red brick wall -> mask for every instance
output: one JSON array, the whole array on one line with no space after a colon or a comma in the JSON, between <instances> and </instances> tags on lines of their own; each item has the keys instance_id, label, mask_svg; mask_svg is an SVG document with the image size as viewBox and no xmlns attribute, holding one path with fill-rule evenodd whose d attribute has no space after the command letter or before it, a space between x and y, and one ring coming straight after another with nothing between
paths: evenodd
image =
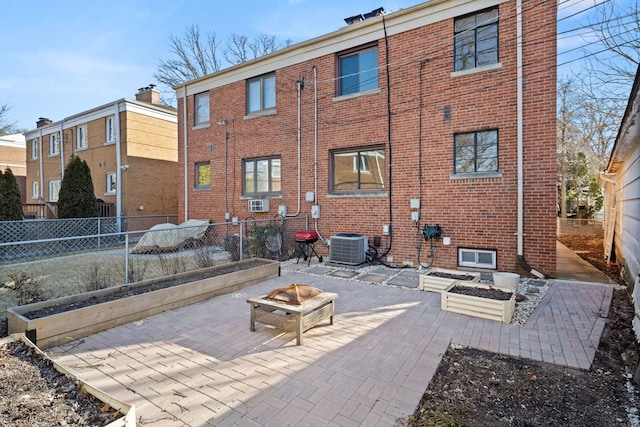
<instances>
[{"instance_id":1,"label":"red brick wall","mask_svg":"<svg viewBox=\"0 0 640 427\"><path fill-rule=\"evenodd\" d=\"M301 96L301 215L309 215L311 203L305 201L305 192L314 190L314 105L313 66L318 70L318 187L317 202L321 207L319 230L325 239L339 232L352 232L373 237L382 236L381 252L387 248L395 263L429 264L428 246L411 220L410 199L421 199L421 226L440 224L444 236L452 237L450 247L436 241L434 266L456 268L458 247L497 249L499 270L517 270L517 122L515 1L500 4L500 68L453 77L453 19L389 37L389 65L391 104L391 148L388 144L387 122L387 79L385 67L385 39L378 42L379 92L347 99L335 99L335 55L329 55L276 71L277 93L277 114L245 119L245 81L210 90L211 127L193 130L193 95L187 98L189 161L189 217L224 221L225 205L234 217L274 217L280 204L285 204L291 214L297 206L297 80L306 81ZM555 271L555 3L540 0L524 2L524 29L524 257L533 268L554 275ZM386 193L351 197L330 195L330 151L341 148L386 145ZM453 179L453 134L484 129L499 129L499 169L503 175L492 178ZM242 159L280 154L282 161L282 198L272 198L270 213L250 214L242 194ZM193 190L194 162L211 161L211 189ZM223 118L228 119L227 185L225 202L225 127L217 124ZM183 105L179 99L180 162L183 166ZM179 210L184 217L184 186L179 191ZM392 236L382 235L382 225L392 223ZM451 107L451 120L444 120L444 107ZM417 248L422 241L420 260Z\"/></svg>"}]
</instances>

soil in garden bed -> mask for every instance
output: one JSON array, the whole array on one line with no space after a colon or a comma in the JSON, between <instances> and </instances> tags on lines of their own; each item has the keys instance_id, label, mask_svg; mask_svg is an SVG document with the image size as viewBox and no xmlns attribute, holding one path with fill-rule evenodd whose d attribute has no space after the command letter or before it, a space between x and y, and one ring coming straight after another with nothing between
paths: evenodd
<instances>
[{"instance_id":1,"label":"soil in garden bed","mask_svg":"<svg viewBox=\"0 0 640 427\"><path fill-rule=\"evenodd\" d=\"M49 359L44 358L32 348L21 341L17 341L0 346L0 403L0 425L4 426L27 427L76 425L89 426L103 426L113 421L122 415L108 405L87 393L72 379L58 372Z\"/></svg>"},{"instance_id":2,"label":"soil in garden bed","mask_svg":"<svg viewBox=\"0 0 640 427\"><path fill-rule=\"evenodd\" d=\"M455 285L449 292L453 293L490 299L503 301L507 301L512 297L513 293L503 291L499 289L488 288L474 287L465 286L459 285Z\"/></svg>"},{"instance_id":3,"label":"soil in garden bed","mask_svg":"<svg viewBox=\"0 0 640 427\"><path fill-rule=\"evenodd\" d=\"M92 297L87 299L74 302L62 303L31 311L23 314L23 316L31 320L52 315L120 299L149 292L168 288L190 282L223 275L264 265L264 263L259 261L253 261L240 264L235 264L222 268L204 273L196 273L179 279L165 280L159 278L157 282L142 286L138 286L124 285L113 287L113 292L108 294Z\"/></svg>"},{"instance_id":4,"label":"soil in garden bed","mask_svg":"<svg viewBox=\"0 0 640 427\"><path fill-rule=\"evenodd\" d=\"M426 275L430 276L444 278L457 280L464 281L471 281L475 279L475 276L469 275L454 274L442 272L436 272L431 272Z\"/></svg>"}]
</instances>

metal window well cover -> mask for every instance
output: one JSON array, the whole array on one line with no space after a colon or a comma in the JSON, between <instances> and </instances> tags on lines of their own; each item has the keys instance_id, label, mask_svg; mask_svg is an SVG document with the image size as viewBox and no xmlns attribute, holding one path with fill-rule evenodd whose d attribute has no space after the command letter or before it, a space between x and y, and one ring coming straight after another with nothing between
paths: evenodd
<instances>
[{"instance_id":1,"label":"metal window well cover","mask_svg":"<svg viewBox=\"0 0 640 427\"><path fill-rule=\"evenodd\" d=\"M292 284L287 286L276 289L269 293L265 298L275 301L295 305L301 305L313 299L322 293L323 291L317 288L311 286L298 284Z\"/></svg>"}]
</instances>

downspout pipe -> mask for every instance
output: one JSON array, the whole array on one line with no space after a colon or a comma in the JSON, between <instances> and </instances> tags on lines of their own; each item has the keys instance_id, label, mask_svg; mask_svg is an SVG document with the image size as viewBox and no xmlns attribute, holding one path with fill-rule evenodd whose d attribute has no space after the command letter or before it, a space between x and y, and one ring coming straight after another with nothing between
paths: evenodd
<instances>
[{"instance_id":1,"label":"downspout pipe","mask_svg":"<svg viewBox=\"0 0 640 427\"><path fill-rule=\"evenodd\" d=\"M184 145L183 149L184 165L184 219L185 221L189 219L189 202L188 179L188 144L187 113L187 87L185 84L183 87L183 136Z\"/></svg>"},{"instance_id":2,"label":"downspout pipe","mask_svg":"<svg viewBox=\"0 0 640 427\"><path fill-rule=\"evenodd\" d=\"M117 217L118 231L122 233L122 218L123 214L122 209L122 161L121 144L120 121L119 113L120 111L119 101L114 104L114 120L116 152L116 213Z\"/></svg>"},{"instance_id":3,"label":"downspout pipe","mask_svg":"<svg viewBox=\"0 0 640 427\"><path fill-rule=\"evenodd\" d=\"M43 162L43 133L40 129L39 136L39 145L38 149L39 163L40 188L39 195L40 200L43 204L45 202L44 193L44 185Z\"/></svg>"},{"instance_id":4,"label":"downspout pipe","mask_svg":"<svg viewBox=\"0 0 640 427\"><path fill-rule=\"evenodd\" d=\"M528 265L524 257L524 245L523 241L524 233L524 196L523 137L523 48L522 7L522 0L517 0L516 5L517 45L517 145L517 256L519 264L530 273L541 279L547 276L543 273L537 271Z\"/></svg>"},{"instance_id":5,"label":"downspout pipe","mask_svg":"<svg viewBox=\"0 0 640 427\"><path fill-rule=\"evenodd\" d=\"M312 68L314 76L314 199L314 203L318 205L318 134L318 106L317 83L317 67L313 66ZM326 245L327 241L323 238L318 230L318 219L314 217L314 226L315 230L318 235L321 242Z\"/></svg>"},{"instance_id":6,"label":"downspout pipe","mask_svg":"<svg viewBox=\"0 0 640 427\"><path fill-rule=\"evenodd\" d=\"M61 181L64 177L64 164L65 166L64 159L64 121L60 122L60 126L59 151L60 158L61 176Z\"/></svg>"},{"instance_id":7,"label":"downspout pipe","mask_svg":"<svg viewBox=\"0 0 640 427\"><path fill-rule=\"evenodd\" d=\"M295 217L299 215L301 207L301 92L304 87L304 81L300 80L297 83L297 209L295 213L285 215L288 217Z\"/></svg>"}]
</instances>

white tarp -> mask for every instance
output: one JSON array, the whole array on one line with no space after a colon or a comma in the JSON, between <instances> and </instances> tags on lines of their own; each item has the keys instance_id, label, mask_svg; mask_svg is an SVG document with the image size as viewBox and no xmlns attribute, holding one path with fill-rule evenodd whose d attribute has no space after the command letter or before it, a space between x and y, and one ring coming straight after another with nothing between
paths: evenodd
<instances>
[{"instance_id":1,"label":"white tarp","mask_svg":"<svg viewBox=\"0 0 640 427\"><path fill-rule=\"evenodd\" d=\"M190 239L199 239L203 237L207 230L209 224L209 220L203 220L191 219L178 225L168 223L155 225L148 232L144 234L140 240L131 251L133 253L145 253L159 249L164 250L177 249L180 244Z\"/></svg>"}]
</instances>

